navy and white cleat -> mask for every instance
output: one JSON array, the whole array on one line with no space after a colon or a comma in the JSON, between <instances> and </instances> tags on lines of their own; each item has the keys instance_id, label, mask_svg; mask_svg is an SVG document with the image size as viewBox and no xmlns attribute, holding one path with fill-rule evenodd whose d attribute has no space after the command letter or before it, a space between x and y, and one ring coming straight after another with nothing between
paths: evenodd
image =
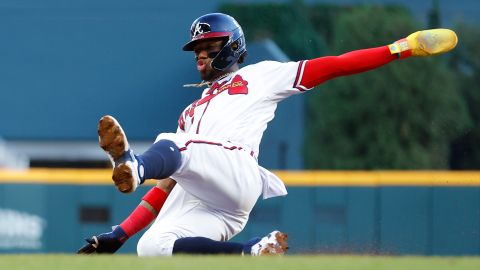
<instances>
[{"instance_id":1,"label":"navy and white cleat","mask_svg":"<svg viewBox=\"0 0 480 270\"><path fill-rule=\"evenodd\" d=\"M288 235L279 231L273 231L266 236L262 238L259 242L252 246L251 251L251 255L254 256L277 255L283 255L288 249L288 245L287 241L288 239Z\"/></svg>"},{"instance_id":2,"label":"navy and white cleat","mask_svg":"<svg viewBox=\"0 0 480 270\"><path fill-rule=\"evenodd\" d=\"M112 178L119 191L126 193L130 193L136 190L137 187L142 183L143 173L143 166L140 167L137 159L130 148L127 138L122 128L116 119L110 115L106 115L101 118L98 125L99 145L106 153L112 163L113 169Z\"/></svg>"}]
</instances>

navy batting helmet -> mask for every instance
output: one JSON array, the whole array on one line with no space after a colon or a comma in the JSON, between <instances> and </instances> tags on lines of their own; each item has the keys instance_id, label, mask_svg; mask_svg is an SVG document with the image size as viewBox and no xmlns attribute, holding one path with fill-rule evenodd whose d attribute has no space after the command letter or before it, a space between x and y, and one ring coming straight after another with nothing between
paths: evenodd
<instances>
[{"instance_id":1,"label":"navy batting helmet","mask_svg":"<svg viewBox=\"0 0 480 270\"><path fill-rule=\"evenodd\" d=\"M211 63L212 67L217 70L222 71L229 68L234 64L237 63L242 54L246 53L246 47L245 38L241 27L235 19L228 15L220 13L212 13L201 16L194 21L190 29L190 36L191 40L183 46L183 51L192 51L196 43L201 40L216 38L225 38L226 42L218 54L213 59Z\"/></svg>"}]
</instances>

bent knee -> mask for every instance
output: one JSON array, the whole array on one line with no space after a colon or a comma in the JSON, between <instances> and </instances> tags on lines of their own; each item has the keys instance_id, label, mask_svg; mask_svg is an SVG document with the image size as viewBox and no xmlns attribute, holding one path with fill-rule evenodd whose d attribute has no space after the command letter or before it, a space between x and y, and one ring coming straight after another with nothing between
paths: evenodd
<instances>
[{"instance_id":1,"label":"bent knee","mask_svg":"<svg viewBox=\"0 0 480 270\"><path fill-rule=\"evenodd\" d=\"M173 246L177 238L175 235L171 234L158 235L152 236L151 234L145 233L140 239L137 245L137 254L142 257L149 256L172 256Z\"/></svg>"}]
</instances>

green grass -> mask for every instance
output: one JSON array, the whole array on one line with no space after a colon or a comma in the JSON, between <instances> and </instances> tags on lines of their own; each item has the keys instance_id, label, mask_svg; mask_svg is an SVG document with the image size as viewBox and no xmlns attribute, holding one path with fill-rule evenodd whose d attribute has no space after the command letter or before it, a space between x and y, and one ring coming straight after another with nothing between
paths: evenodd
<instances>
[{"instance_id":1,"label":"green grass","mask_svg":"<svg viewBox=\"0 0 480 270\"><path fill-rule=\"evenodd\" d=\"M469 269L476 270L480 269L480 257L392 257L370 256L301 256L293 255L282 257L254 257L220 256L187 256L144 258L139 258L133 255L98 255L94 256L64 255L0 255L0 269L10 270L21 269L37 269L41 270L72 269L93 270L97 269L134 270L150 269L155 270L173 270L177 269L200 270L220 269L277 270L289 269L294 270L314 269L325 270L348 270L379 270L384 269L415 270L426 270L430 269L441 270L446 269L465 270Z\"/></svg>"}]
</instances>

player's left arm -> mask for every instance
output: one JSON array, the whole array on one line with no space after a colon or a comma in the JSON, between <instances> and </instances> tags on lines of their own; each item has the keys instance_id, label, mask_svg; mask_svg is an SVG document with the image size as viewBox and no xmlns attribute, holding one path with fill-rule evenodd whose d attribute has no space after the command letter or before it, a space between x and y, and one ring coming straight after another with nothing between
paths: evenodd
<instances>
[{"instance_id":1,"label":"player's left arm","mask_svg":"<svg viewBox=\"0 0 480 270\"><path fill-rule=\"evenodd\" d=\"M445 53L455 48L458 40L456 34L452 30L446 29L433 29L416 32L403 39L397 41L390 45L374 48L353 51L337 56L330 56L322 57L306 61L303 71L303 76L299 83L303 88L310 89L328 80L336 77L354 74L374 69L384 65L394 60L407 58L411 56L430 56Z\"/></svg>"},{"instance_id":2,"label":"player's left arm","mask_svg":"<svg viewBox=\"0 0 480 270\"><path fill-rule=\"evenodd\" d=\"M169 194L176 185L176 181L169 179L158 180L157 185L149 190L142 199L140 203L130 215L120 224L112 227L112 231L93 236L90 238L85 239L87 243L76 252L79 254L106 253L115 253L129 238L149 225L158 215Z\"/></svg>"}]
</instances>

